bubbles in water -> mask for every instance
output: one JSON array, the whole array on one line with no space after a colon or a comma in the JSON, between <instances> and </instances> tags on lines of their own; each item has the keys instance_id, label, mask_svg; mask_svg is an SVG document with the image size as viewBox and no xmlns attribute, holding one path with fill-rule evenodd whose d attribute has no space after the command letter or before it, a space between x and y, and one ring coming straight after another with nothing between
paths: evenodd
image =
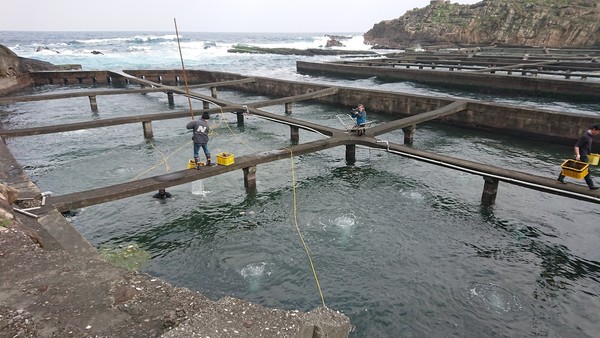
<instances>
[{"instance_id":1,"label":"bubbles in water","mask_svg":"<svg viewBox=\"0 0 600 338\"><path fill-rule=\"evenodd\" d=\"M354 230L357 224L357 217L353 214L342 214L335 217L330 217L326 219L322 218L319 221L323 229L327 229L331 227L331 232L339 243L346 245L353 236Z\"/></svg>"},{"instance_id":2,"label":"bubbles in water","mask_svg":"<svg viewBox=\"0 0 600 338\"><path fill-rule=\"evenodd\" d=\"M210 192L205 190L204 189L203 180L198 180L191 183L191 191L193 195L205 196Z\"/></svg>"},{"instance_id":3,"label":"bubbles in water","mask_svg":"<svg viewBox=\"0 0 600 338\"><path fill-rule=\"evenodd\" d=\"M345 229L350 228L354 226L356 222L355 217L352 215L342 215L333 219L331 223L335 225L340 228Z\"/></svg>"},{"instance_id":4,"label":"bubbles in water","mask_svg":"<svg viewBox=\"0 0 600 338\"><path fill-rule=\"evenodd\" d=\"M475 304L478 304L489 310L499 313L506 313L519 311L523 308L517 297L508 290L491 283L486 284L478 283L474 283L470 286L468 297L469 301Z\"/></svg>"},{"instance_id":5,"label":"bubbles in water","mask_svg":"<svg viewBox=\"0 0 600 338\"><path fill-rule=\"evenodd\" d=\"M421 201L425 200L425 196L419 191L409 190L411 191L403 191L401 192L401 196L402 196L413 201Z\"/></svg>"},{"instance_id":6,"label":"bubbles in water","mask_svg":"<svg viewBox=\"0 0 600 338\"><path fill-rule=\"evenodd\" d=\"M241 275L249 284L249 290L254 292L260 289L261 280L263 276L270 276L271 272L267 263L263 262L257 263L251 263L247 265L239 271Z\"/></svg>"},{"instance_id":7,"label":"bubbles in water","mask_svg":"<svg viewBox=\"0 0 600 338\"><path fill-rule=\"evenodd\" d=\"M130 167L118 167L116 168L110 168L110 169L105 171L106 174L110 174L111 173L116 174L116 176L120 176L125 174L129 174L132 170L132 168Z\"/></svg>"}]
</instances>

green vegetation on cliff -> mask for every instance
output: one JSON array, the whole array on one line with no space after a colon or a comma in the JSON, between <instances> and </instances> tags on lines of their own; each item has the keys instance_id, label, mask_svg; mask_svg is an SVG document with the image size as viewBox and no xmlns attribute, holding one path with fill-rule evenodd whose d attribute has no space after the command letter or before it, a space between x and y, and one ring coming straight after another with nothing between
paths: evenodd
<instances>
[{"instance_id":1,"label":"green vegetation on cliff","mask_svg":"<svg viewBox=\"0 0 600 338\"><path fill-rule=\"evenodd\" d=\"M464 5L449 3L435 3L423 8L409 11L399 18L380 22L364 34L366 43L393 48L404 48L418 45L480 45L489 44L579 48L600 46L600 2L596 0L485 0L473 5Z\"/></svg>"}]
</instances>

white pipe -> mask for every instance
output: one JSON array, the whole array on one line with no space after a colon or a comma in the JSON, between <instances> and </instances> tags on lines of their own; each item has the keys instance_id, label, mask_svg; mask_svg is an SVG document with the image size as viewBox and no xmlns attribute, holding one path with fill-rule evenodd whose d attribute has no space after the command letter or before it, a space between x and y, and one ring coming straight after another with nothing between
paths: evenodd
<instances>
[{"instance_id":1,"label":"white pipe","mask_svg":"<svg viewBox=\"0 0 600 338\"><path fill-rule=\"evenodd\" d=\"M26 215L34 218L38 218L38 216L34 214L27 212L27 211L16 208L13 208L14 211L15 209L15 211Z\"/></svg>"},{"instance_id":2,"label":"white pipe","mask_svg":"<svg viewBox=\"0 0 600 338\"><path fill-rule=\"evenodd\" d=\"M257 115L256 114L252 116L254 116L265 119L273 121L280 123L298 127L302 129L306 129L307 130L312 131L323 136L324 137L328 137L328 136L312 128L297 124L289 122L286 122L271 118L265 116Z\"/></svg>"},{"instance_id":3,"label":"white pipe","mask_svg":"<svg viewBox=\"0 0 600 338\"><path fill-rule=\"evenodd\" d=\"M387 148L385 149L389 152L390 151L389 146L389 142L387 141L376 141L376 143L385 143Z\"/></svg>"}]
</instances>

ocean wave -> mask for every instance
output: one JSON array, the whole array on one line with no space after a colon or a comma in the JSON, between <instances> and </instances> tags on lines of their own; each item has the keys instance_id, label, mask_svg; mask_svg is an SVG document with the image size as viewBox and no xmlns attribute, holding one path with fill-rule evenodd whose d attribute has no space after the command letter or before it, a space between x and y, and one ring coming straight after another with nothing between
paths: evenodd
<instances>
[{"instance_id":1,"label":"ocean wave","mask_svg":"<svg viewBox=\"0 0 600 338\"><path fill-rule=\"evenodd\" d=\"M168 41L174 41L177 39L177 35L166 34L168 35L136 35L128 37L103 38L91 39L82 39L70 41L69 43L74 45L78 44L95 45L105 45L109 44L130 43L136 43L140 44L149 43L158 43Z\"/></svg>"}]
</instances>

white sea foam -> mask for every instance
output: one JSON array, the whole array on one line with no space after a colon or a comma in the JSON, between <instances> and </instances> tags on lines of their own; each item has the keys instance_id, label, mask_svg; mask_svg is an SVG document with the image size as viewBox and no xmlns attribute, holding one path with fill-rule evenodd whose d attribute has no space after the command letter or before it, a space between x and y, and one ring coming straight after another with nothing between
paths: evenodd
<instances>
[{"instance_id":1,"label":"white sea foam","mask_svg":"<svg viewBox=\"0 0 600 338\"><path fill-rule=\"evenodd\" d=\"M267 48L292 48L296 49L323 48L331 37L325 34L303 33L273 33L269 34L249 33L180 33L179 45L176 35L171 33L162 34L158 33L147 34L130 32L59 32L47 33L40 37L32 33L27 40L12 44L11 50L23 57L34 58L56 64L80 64L84 70L161 68L168 69L182 67L179 51L180 46L186 68L222 71L230 71L233 64L237 72L252 75L283 77L294 77L295 71L295 60L306 58L305 56L285 56L269 54L253 55L227 52L233 46L239 44ZM346 46L333 49L366 50L371 46L364 45L362 35L340 34L340 41ZM314 61L339 59L335 56L311 57ZM48 49L36 52L40 46ZM99 50L103 55L91 53Z\"/></svg>"}]
</instances>

